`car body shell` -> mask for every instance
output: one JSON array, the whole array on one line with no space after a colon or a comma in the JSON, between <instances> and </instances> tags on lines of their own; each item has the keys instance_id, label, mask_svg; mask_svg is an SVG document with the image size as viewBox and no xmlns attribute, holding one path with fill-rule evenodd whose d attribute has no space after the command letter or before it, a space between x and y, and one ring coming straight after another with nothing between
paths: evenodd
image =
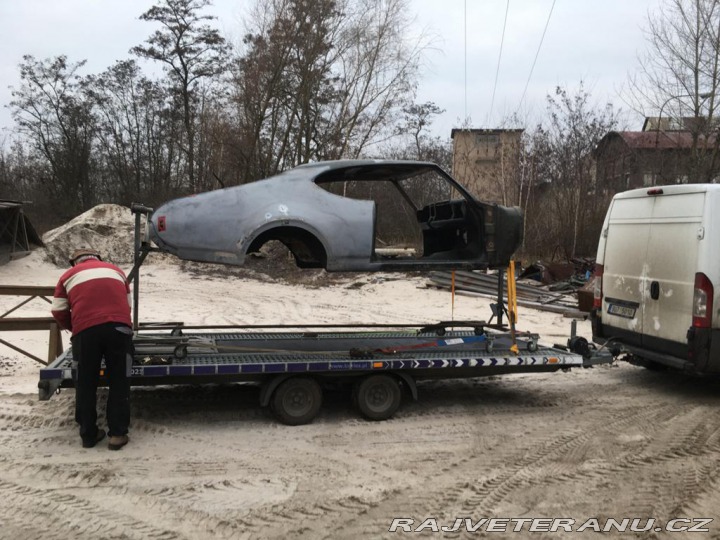
<instances>
[{"instance_id":1,"label":"car body shell","mask_svg":"<svg viewBox=\"0 0 720 540\"><path fill-rule=\"evenodd\" d=\"M482 239L487 238L486 216L488 208L500 209L495 216L512 209L477 202L435 164L422 162L359 160L345 160L304 165L264 180L172 200L157 208L150 218L150 237L160 249L183 259L243 266L247 255L269 240L279 240L289 247L300 267L323 267L330 271L408 270L426 268L483 268L494 264L488 256L485 243L475 256L456 257L452 255L408 260L385 259L374 253L374 230L376 206L372 200L360 200L336 195L318 186L316 181L329 175L338 178L386 179L394 175L399 177L431 171L442 174L463 194L469 212L476 216L473 220L474 235ZM513 243L512 252L519 245L520 232L515 231ZM518 229L518 219L513 219L513 228ZM519 211L514 210L508 213L519 216Z\"/></svg>"}]
</instances>

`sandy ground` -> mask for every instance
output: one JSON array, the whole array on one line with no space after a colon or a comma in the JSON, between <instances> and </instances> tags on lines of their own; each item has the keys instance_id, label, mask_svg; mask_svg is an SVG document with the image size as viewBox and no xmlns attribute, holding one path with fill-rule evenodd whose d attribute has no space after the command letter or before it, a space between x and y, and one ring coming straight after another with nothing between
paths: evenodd
<instances>
[{"instance_id":1,"label":"sandy ground","mask_svg":"<svg viewBox=\"0 0 720 540\"><path fill-rule=\"evenodd\" d=\"M74 390L64 390L45 403L37 399L38 364L0 345L0 539L146 539L283 538L332 539L422 537L567 538L571 533L432 532L430 527L420 534L388 531L393 518L413 518L416 527L429 517L449 527L456 518L570 518L581 524L588 519L656 518L658 527L673 518L712 518L710 532L693 536L720 539L720 384L713 381L645 370L623 363L586 370L421 383L419 402L406 401L393 420L377 423L360 420L344 393L327 393L322 412L311 426L282 426L258 405L258 389L241 385L133 389L131 443L120 452L109 452L105 445L83 450L73 420ZM370 275L318 289L224 276L208 277L165 262L147 265L142 274L142 321L184 320L187 324L367 322L413 323L489 317L488 300L458 296L452 314L449 293L425 288L425 280L394 275ZM49 264L37 253L0 268L0 283L53 285L63 270ZM546 344L565 341L571 324L560 316L520 309L520 328L540 332ZM46 355L46 334L27 332L1 336L41 356ZM608 533L604 537L683 538L684 534L652 531L635 534ZM17 313L24 316L47 316L48 305L37 299ZM0 309L15 305L15 298L0 297ZM585 337L591 333L587 321L578 328Z\"/></svg>"}]
</instances>

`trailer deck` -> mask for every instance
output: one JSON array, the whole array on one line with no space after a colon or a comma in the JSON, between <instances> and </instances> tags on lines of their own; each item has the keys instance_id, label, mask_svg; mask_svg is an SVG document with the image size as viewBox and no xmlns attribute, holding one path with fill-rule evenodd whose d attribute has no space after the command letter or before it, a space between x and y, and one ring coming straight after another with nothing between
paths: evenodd
<instances>
[{"instance_id":1,"label":"trailer deck","mask_svg":"<svg viewBox=\"0 0 720 540\"><path fill-rule=\"evenodd\" d=\"M436 332L384 331L284 332L196 332L182 333L138 332L134 341L135 351L130 380L132 385L195 384L218 382L254 382L264 385L260 405L268 405L273 392L286 378L304 375L318 379L352 383L373 374L385 374L403 382L413 397L418 397L414 381L426 379L463 378L513 373L548 372L588 365L582 356L555 348L538 345L530 333L518 341L520 351L517 355L511 352L512 340L503 332L448 331L439 337ZM40 370L40 399L47 401L57 389L74 387L75 374L71 347L48 366ZM101 371L101 386L108 382Z\"/></svg>"}]
</instances>

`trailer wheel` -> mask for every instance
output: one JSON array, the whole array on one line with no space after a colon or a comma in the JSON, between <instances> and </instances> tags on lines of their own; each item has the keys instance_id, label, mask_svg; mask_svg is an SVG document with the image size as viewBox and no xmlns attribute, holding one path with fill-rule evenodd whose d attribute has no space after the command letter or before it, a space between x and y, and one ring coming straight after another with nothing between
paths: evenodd
<instances>
[{"instance_id":1,"label":"trailer wheel","mask_svg":"<svg viewBox=\"0 0 720 540\"><path fill-rule=\"evenodd\" d=\"M401 390L397 380L393 377L389 375L372 375L365 378L358 384L356 393L357 405L362 415L369 420L384 420L389 418L398 410L401 400Z\"/></svg>"},{"instance_id":2,"label":"trailer wheel","mask_svg":"<svg viewBox=\"0 0 720 540\"><path fill-rule=\"evenodd\" d=\"M310 423L317 414L320 408L322 399L322 392L319 383L310 377L293 377L280 384L273 394L271 405L273 411L281 422L287 425L300 425Z\"/></svg>"}]
</instances>

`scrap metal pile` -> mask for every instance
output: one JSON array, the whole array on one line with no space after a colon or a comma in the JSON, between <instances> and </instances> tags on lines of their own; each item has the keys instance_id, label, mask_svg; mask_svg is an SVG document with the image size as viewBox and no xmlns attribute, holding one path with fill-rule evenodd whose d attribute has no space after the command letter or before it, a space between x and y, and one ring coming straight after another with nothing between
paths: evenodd
<instances>
[{"instance_id":1,"label":"scrap metal pile","mask_svg":"<svg viewBox=\"0 0 720 540\"><path fill-rule=\"evenodd\" d=\"M518 304L524 306L542 310L570 315L590 311L592 303L592 274L594 267L594 261L587 259L575 259L567 262L546 264L537 262L518 272L516 287ZM496 298L498 290L498 272L464 271L455 271L454 284L456 291L466 294ZM450 289L453 283L453 273L449 271L431 272L429 286Z\"/></svg>"}]
</instances>

